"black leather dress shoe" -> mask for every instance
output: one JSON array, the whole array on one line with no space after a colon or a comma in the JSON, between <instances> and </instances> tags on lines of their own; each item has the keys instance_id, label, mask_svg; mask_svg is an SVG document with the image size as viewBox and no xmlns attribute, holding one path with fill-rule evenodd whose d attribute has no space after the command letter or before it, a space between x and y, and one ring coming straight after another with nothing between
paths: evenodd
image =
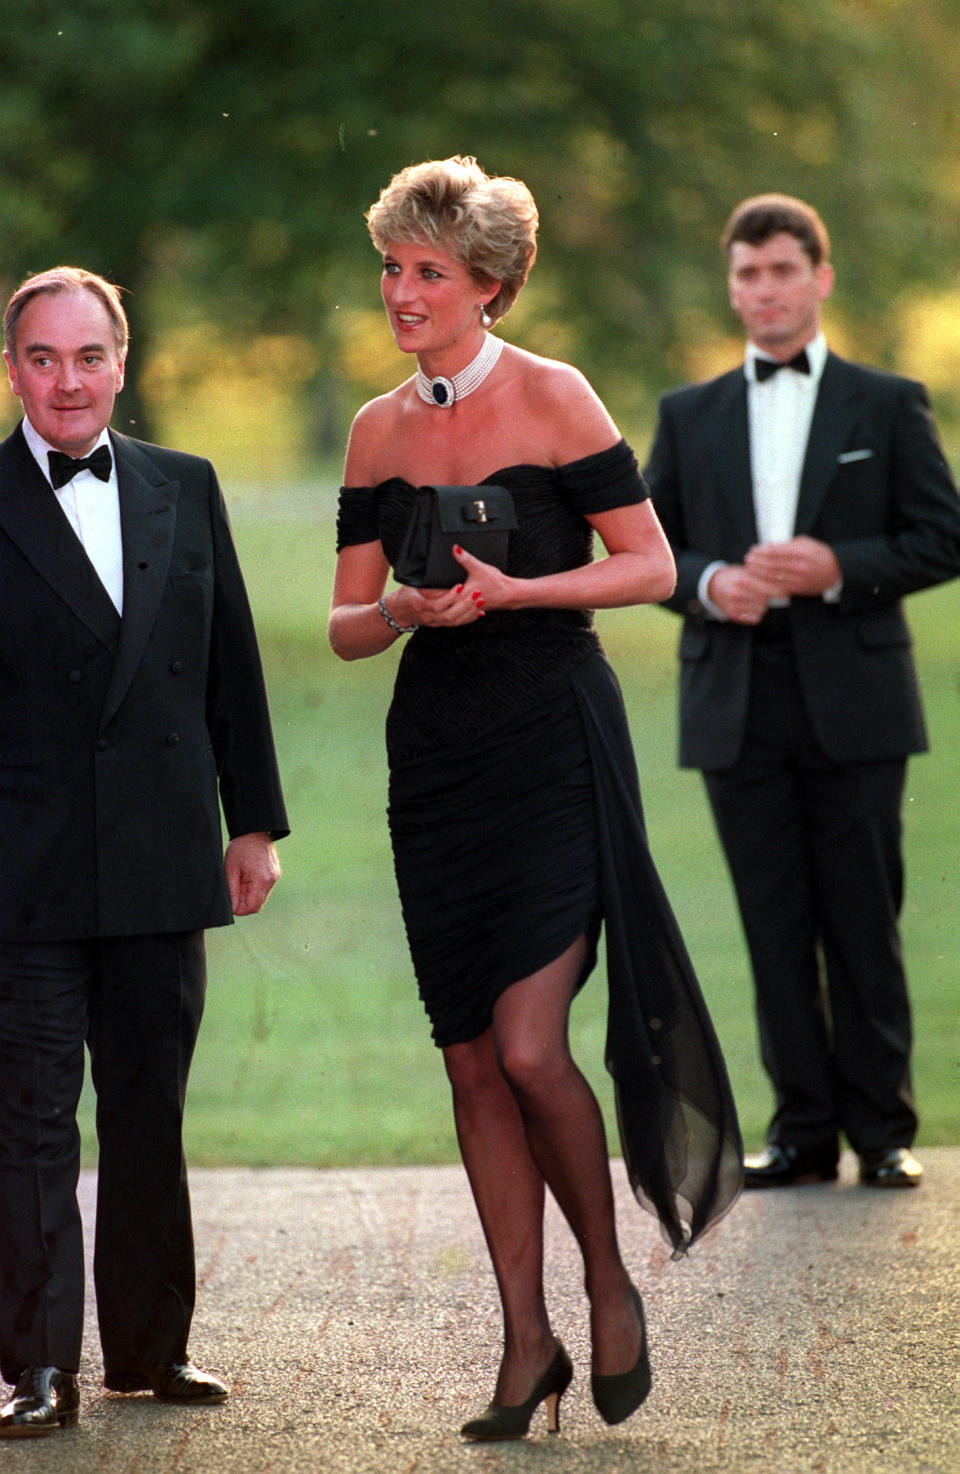
<instances>
[{"instance_id":1,"label":"black leather dress shoe","mask_svg":"<svg viewBox=\"0 0 960 1474\"><path fill-rule=\"evenodd\" d=\"M110 1391L125 1393L149 1391L161 1402L184 1405L210 1405L224 1402L228 1396L227 1387L217 1378L197 1368L190 1362L150 1366L134 1372L106 1373L103 1385Z\"/></svg>"},{"instance_id":2,"label":"black leather dress shoe","mask_svg":"<svg viewBox=\"0 0 960 1474\"><path fill-rule=\"evenodd\" d=\"M838 1149L833 1145L813 1150L804 1150L791 1145L782 1145L770 1143L758 1154L744 1156L744 1185L748 1188L776 1187L833 1181L837 1176Z\"/></svg>"},{"instance_id":3,"label":"black leather dress shoe","mask_svg":"<svg viewBox=\"0 0 960 1474\"><path fill-rule=\"evenodd\" d=\"M28 1367L23 1371L16 1384L13 1397L0 1410L0 1438L45 1436L63 1428L75 1426L78 1420L79 1398L78 1380L75 1374L63 1372L55 1367Z\"/></svg>"},{"instance_id":4,"label":"black leather dress shoe","mask_svg":"<svg viewBox=\"0 0 960 1474\"><path fill-rule=\"evenodd\" d=\"M898 1188L919 1186L924 1169L908 1148L893 1148L860 1154L860 1182L868 1186Z\"/></svg>"}]
</instances>

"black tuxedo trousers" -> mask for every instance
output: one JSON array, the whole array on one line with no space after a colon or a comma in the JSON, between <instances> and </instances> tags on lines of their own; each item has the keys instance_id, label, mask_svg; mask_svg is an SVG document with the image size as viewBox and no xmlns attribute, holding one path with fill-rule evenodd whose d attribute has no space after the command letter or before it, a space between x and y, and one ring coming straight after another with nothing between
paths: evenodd
<instances>
[{"instance_id":1,"label":"black tuxedo trousers","mask_svg":"<svg viewBox=\"0 0 960 1474\"><path fill-rule=\"evenodd\" d=\"M83 1080L85 1043L96 1090L99 1167L94 1267L99 1327L106 1373L115 1375L185 1358L194 1298L194 1261L190 1209L181 1130L187 1078L203 1010L205 975L203 933L40 943L0 943L0 1120L0 1201L4 1206L0 1269L0 1372L12 1384L26 1365L54 1365L71 1372L79 1367L83 1323L84 1253L76 1190L81 1155L76 1111Z\"/></svg>"},{"instance_id":2,"label":"black tuxedo trousers","mask_svg":"<svg viewBox=\"0 0 960 1474\"><path fill-rule=\"evenodd\" d=\"M769 1141L814 1151L831 1147L841 1129L859 1153L912 1144L917 1126L910 1079L911 1019L898 927L903 888L900 815L906 765L903 759L857 764L838 764L825 756L809 725L791 648L758 645L754 652L752 688L742 751L735 765L703 774L733 882L752 965L761 1056L775 1092L775 1109L767 1134Z\"/></svg>"}]
</instances>

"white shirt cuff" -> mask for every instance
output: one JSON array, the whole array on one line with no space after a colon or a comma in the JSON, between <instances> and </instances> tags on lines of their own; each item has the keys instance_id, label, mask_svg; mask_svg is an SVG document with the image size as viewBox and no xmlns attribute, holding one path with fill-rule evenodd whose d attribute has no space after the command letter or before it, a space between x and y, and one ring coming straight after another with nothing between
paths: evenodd
<instances>
[{"instance_id":1,"label":"white shirt cuff","mask_svg":"<svg viewBox=\"0 0 960 1474\"><path fill-rule=\"evenodd\" d=\"M718 560L709 564L703 571L698 582L697 596L705 611L710 617L722 622L726 622L726 616L721 609L710 600L707 593L708 586L715 572L727 566L726 561Z\"/></svg>"}]
</instances>

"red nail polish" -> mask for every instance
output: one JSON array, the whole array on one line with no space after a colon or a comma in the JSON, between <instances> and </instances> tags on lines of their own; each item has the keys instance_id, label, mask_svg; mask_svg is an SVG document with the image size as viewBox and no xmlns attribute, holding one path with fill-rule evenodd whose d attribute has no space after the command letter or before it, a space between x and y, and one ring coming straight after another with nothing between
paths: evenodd
<instances>
[{"instance_id":1,"label":"red nail polish","mask_svg":"<svg viewBox=\"0 0 960 1474\"><path fill-rule=\"evenodd\" d=\"M464 588L464 584L461 584L456 586L455 592L458 593L462 592Z\"/></svg>"},{"instance_id":2,"label":"red nail polish","mask_svg":"<svg viewBox=\"0 0 960 1474\"><path fill-rule=\"evenodd\" d=\"M471 596L475 601L482 601L483 597L482 592L474 590Z\"/></svg>"},{"instance_id":3,"label":"red nail polish","mask_svg":"<svg viewBox=\"0 0 960 1474\"><path fill-rule=\"evenodd\" d=\"M454 548L454 553L457 555L461 555L463 552L462 546L456 545Z\"/></svg>"}]
</instances>

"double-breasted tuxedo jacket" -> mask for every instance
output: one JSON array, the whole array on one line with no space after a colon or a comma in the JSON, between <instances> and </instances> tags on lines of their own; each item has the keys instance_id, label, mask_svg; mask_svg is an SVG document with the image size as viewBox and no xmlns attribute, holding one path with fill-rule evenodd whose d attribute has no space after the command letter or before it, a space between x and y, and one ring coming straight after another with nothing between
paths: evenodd
<instances>
[{"instance_id":1,"label":"double-breasted tuxedo jacket","mask_svg":"<svg viewBox=\"0 0 960 1474\"><path fill-rule=\"evenodd\" d=\"M762 1055L778 1101L768 1135L773 1143L829 1153L843 1131L859 1153L910 1145L916 1126L909 1076L911 1021L898 932L902 887L900 815L906 756L927 746L923 715L902 597L960 572L960 503L932 424L925 389L915 382L849 363L830 353L821 374L802 471L794 530L830 545L843 575L838 598L800 597L758 629L712 618L698 596L701 575L714 562L740 564L757 538L751 475L747 381L742 369L665 396L646 475L678 567L678 585L668 607L681 614L680 764L702 769L737 895L753 969Z\"/></svg>"},{"instance_id":2,"label":"double-breasted tuxedo jacket","mask_svg":"<svg viewBox=\"0 0 960 1474\"><path fill-rule=\"evenodd\" d=\"M232 917L223 871L218 789L229 835L260 831L287 832L255 631L213 467L201 459L110 434L117 465L123 544L124 603L121 620L18 429L0 447L0 939L24 941L188 931L227 923Z\"/></svg>"},{"instance_id":3,"label":"double-breasted tuxedo jacket","mask_svg":"<svg viewBox=\"0 0 960 1474\"><path fill-rule=\"evenodd\" d=\"M222 857L220 803L229 834L288 832L254 628L217 479L207 461L112 434L121 516L124 595L121 619L18 428L0 447L0 1368L10 1382L28 1365L77 1370L83 1325L84 1248L75 1192L80 1154L75 1119L87 1043L97 1092L100 1153L94 1269L105 1370L115 1387L145 1386L142 1367L185 1360L195 1289L193 1242L181 1130L187 1075L203 1008L205 977L202 931L232 920Z\"/></svg>"},{"instance_id":4,"label":"double-breasted tuxedo jacket","mask_svg":"<svg viewBox=\"0 0 960 1474\"><path fill-rule=\"evenodd\" d=\"M882 760L925 749L926 737L908 630L901 606L902 596L955 576L960 566L960 504L931 420L926 392L920 384L845 361L830 353L821 377L802 474L794 532L828 542L839 561L844 585L837 604L819 598L794 598L789 608L794 654L807 713L822 750L837 763ZM668 606L685 617L681 641L681 765L716 770L733 764L742 744L750 681L752 634L750 628L709 618L696 595L701 572L715 560L738 564L757 539L751 483L746 378L741 368L705 384L690 386L664 396L658 430L645 474L677 562L678 584Z\"/></svg>"}]
</instances>

